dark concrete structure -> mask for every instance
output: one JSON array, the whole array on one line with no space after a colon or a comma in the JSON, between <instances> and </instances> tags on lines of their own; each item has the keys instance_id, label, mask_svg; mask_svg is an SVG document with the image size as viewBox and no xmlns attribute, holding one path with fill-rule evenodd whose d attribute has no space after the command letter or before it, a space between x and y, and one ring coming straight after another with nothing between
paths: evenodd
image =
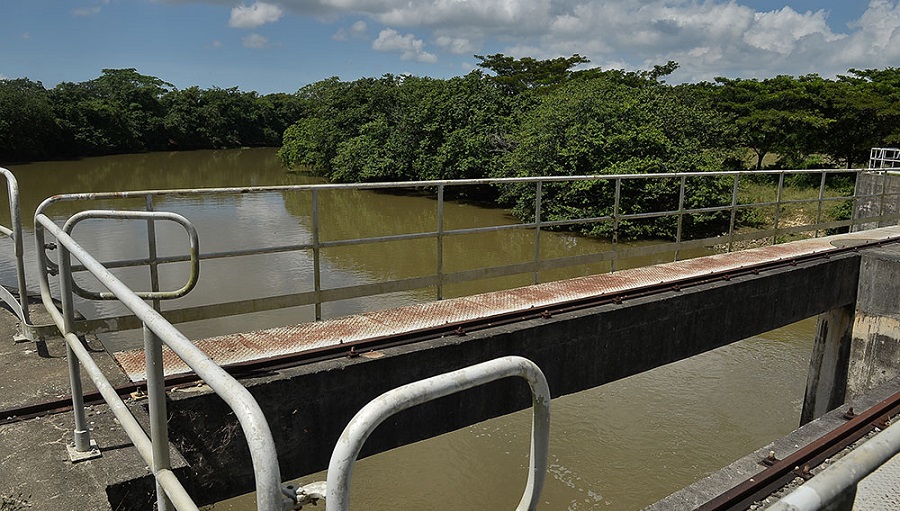
<instances>
[{"instance_id":1,"label":"dark concrete structure","mask_svg":"<svg viewBox=\"0 0 900 511\"><path fill-rule=\"evenodd\" d=\"M847 383L848 398L856 397L883 383L900 375L900 249L892 246L863 251L861 258L858 297L853 318L852 338Z\"/></svg>"},{"instance_id":2,"label":"dark concrete structure","mask_svg":"<svg viewBox=\"0 0 900 511\"><path fill-rule=\"evenodd\" d=\"M325 468L335 441L351 417L366 403L383 392L409 382L504 355L519 355L535 361L547 376L554 397L587 389L682 359L828 311L855 303L859 262L858 254L848 254L778 269L623 302L487 330L462 337L453 337L386 350L376 359L359 358L329 361L244 380L247 386L262 405L276 433L283 477L296 477ZM199 469L200 494L211 499L252 490L249 455L233 418L221 402L200 392L193 395L174 393L170 405L172 437L190 463ZM502 381L406 411L380 427L367 442L363 455L373 454L529 406L529 392L523 383Z\"/></svg>"},{"instance_id":3,"label":"dark concrete structure","mask_svg":"<svg viewBox=\"0 0 900 511\"><path fill-rule=\"evenodd\" d=\"M330 360L290 369L247 375L241 379L263 408L274 434L284 480L325 469L337 438L352 416L373 398L400 385L504 355L518 355L530 359L543 369L554 397L591 388L685 358L810 317L826 313L820 326L821 354L813 357L815 377L810 387L812 418L844 397L840 374L848 374L847 317L869 298L858 299L857 293L869 293L882 284L862 285L859 262L870 256L851 251L814 259L787 262L774 268L746 272L630 299L620 288L609 292L626 296L614 303L389 349L367 356ZM200 505L254 490L248 447L233 414L223 401L200 385L170 392L170 439L189 465L188 488ZM404 411L380 426L366 443L363 457L530 406L530 392L521 381L500 381ZM618 281L676 281L681 272L730 264L733 269L756 263L763 254L773 261L784 261L796 254L822 252L840 240L856 242L873 237L886 241L900 240L900 227L879 232L813 240L782 246L618 272ZM112 505L143 510L147 502L147 470L132 465L123 473L91 472L88 467L108 463L105 457L74 465L115 499ZM38 423L0 426L0 449L49 449L40 432L72 421L68 414L37 419ZM132 449L105 422L94 437L104 450L113 445L111 459ZM874 255L875 274L886 271L879 266L900 250L883 248ZM5 464L0 477L22 477L19 473L7 474ZM43 503L34 509L60 509ZM70 429L55 436L66 439ZM887 312L872 305L868 310Z\"/></svg>"}]
</instances>

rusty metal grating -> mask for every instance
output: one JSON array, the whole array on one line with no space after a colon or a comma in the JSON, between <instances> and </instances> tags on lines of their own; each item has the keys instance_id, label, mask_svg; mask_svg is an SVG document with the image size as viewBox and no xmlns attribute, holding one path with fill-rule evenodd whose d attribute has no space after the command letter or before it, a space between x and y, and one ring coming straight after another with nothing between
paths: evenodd
<instances>
[{"instance_id":1,"label":"rusty metal grating","mask_svg":"<svg viewBox=\"0 0 900 511\"><path fill-rule=\"evenodd\" d=\"M196 341L196 345L218 364L226 365L297 353L307 350L374 338L381 338L475 319L545 307L558 303L586 298L621 295L648 285L657 285L737 270L753 265L789 259L833 249L835 237L804 240L786 244L716 255L592 276L587 276L514 289L372 312L317 322L221 336ZM113 354L133 382L145 379L143 350L133 350ZM183 374L191 370L172 353L164 349L165 375Z\"/></svg>"}]
</instances>

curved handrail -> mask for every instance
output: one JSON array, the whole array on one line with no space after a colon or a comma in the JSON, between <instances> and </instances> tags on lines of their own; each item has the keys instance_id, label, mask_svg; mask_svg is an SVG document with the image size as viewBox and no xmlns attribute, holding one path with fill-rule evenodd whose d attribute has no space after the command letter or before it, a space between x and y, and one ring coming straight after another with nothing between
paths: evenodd
<instances>
[{"instance_id":1,"label":"curved handrail","mask_svg":"<svg viewBox=\"0 0 900 511\"><path fill-rule=\"evenodd\" d=\"M24 324L30 323L24 266L24 251L20 211L18 184L14 174L8 169L0 167L0 172L5 178L7 182L9 206L10 207L11 229L4 228L2 232L13 239L15 248L17 280L19 296L17 314Z\"/></svg>"},{"instance_id":2,"label":"curved handrail","mask_svg":"<svg viewBox=\"0 0 900 511\"><path fill-rule=\"evenodd\" d=\"M268 511L283 510L287 500L282 493L280 472L273 438L267 421L259 405L247 389L193 344L160 314L133 292L47 216L39 213L35 215L35 237L39 268L46 268L46 255L43 250L46 230L56 238L60 247L60 276L61 298L66 315L58 309L52 300L47 274L43 271L39 272L42 298L46 307L63 333L69 346L81 362L87 367L96 386L101 391L112 388L109 382L96 366L72 330L70 281L71 277L69 258L73 255L102 284L107 288L158 337L222 398L234 412L249 445L256 481L258 509ZM134 426L140 431L140 427L125 406L107 396L108 392L103 394L113 412L131 437ZM145 434L135 442L146 462L152 466L152 455L148 453L149 443ZM80 377L76 367L74 376L70 373L73 384L73 400L80 400L76 387L80 390ZM78 426L78 407L76 403L76 444L79 444L79 432L86 438L88 433ZM167 477L157 480L164 484L173 480Z\"/></svg>"},{"instance_id":3,"label":"curved handrail","mask_svg":"<svg viewBox=\"0 0 900 511\"><path fill-rule=\"evenodd\" d=\"M195 287L198 281L200 269L199 241L196 229L188 219L177 213L161 211L126 211L104 210L85 210L72 215L66 222L63 228L66 233L71 235L73 229L79 222L89 219L167 220L181 225L188 234L190 242L190 274L186 284L177 290L167 291L134 292L136 295L143 299L165 300L183 297ZM83 298L97 300L114 300L118 298L113 294L106 292L96 293L82 288L73 280L73 291Z\"/></svg>"},{"instance_id":4,"label":"curved handrail","mask_svg":"<svg viewBox=\"0 0 900 511\"><path fill-rule=\"evenodd\" d=\"M393 389L374 399L360 410L347 425L336 444L328 467L326 506L335 511L349 510L349 494L353 466L364 443L377 426L389 417L408 408L500 379L514 376L526 379L531 389L533 410L529 473L524 494L516 509L522 511L536 509L546 475L549 444L550 406L550 392L545 378L539 367L529 360L518 356L507 356L439 375Z\"/></svg>"}]
</instances>

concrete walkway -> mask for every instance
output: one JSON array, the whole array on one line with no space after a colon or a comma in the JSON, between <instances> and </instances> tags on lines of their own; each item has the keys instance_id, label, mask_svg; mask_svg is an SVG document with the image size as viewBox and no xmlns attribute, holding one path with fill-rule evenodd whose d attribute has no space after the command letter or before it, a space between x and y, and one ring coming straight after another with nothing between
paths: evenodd
<instances>
[{"instance_id":1,"label":"concrete walkway","mask_svg":"<svg viewBox=\"0 0 900 511\"><path fill-rule=\"evenodd\" d=\"M75 463L69 461L66 446L72 439L73 420L71 412L57 414L0 425L0 507L4 510L53 511L114 509L109 502L123 493L145 492L153 482L146 465L117 423L106 405L90 407L87 411L93 437L101 448L102 457ZM52 399L68 396L70 392L64 342L60 337L44 341L16 343L13 339L18 319L6 309L0 309L0 411L6 411ZM128 380L95 338L85 343L94 351L94 358L109 376L115 386ZM45 313L38 309L33 315L34 324L50 323ZM141 406L132 406L133 411L140 419L145 415ZM96 390L85 376L85 393ZM143 509L151 509L149 500Z\"/></svg>"}]
</instances>

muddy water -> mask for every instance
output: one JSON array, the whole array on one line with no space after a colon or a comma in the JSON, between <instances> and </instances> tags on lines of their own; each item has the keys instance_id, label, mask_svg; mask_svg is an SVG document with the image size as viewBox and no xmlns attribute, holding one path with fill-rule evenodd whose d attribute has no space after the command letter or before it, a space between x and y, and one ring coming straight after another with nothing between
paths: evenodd
<instances>
[{"instance_id":1,"label":"muddy water","mask_svg":"<svg viewBox=\"0 0 900 511\"><path fill-rule=\"evenodd\" d=\"M550 465L542 510L638 509L699 478L794 428L798 420L814 324L807 321L712 352L579 394L554 400ZM530 421L520 412L361 461L355 471L352 501L356 510L457 510L513 508L524 486ZM119 156L13 166L20 188L28 249L33 245L31 215L41 200L55 193L316 183L313 177L283 172L271 148ZM203 253L246 247L310 242L313 227L309 192L266 193L161 199L154 207L182 213L197 226ZM322 240L335 240L436 230L436 202L428 197L356 191L323 193L319 199ZM312 254L292 253L203 262L198 289L172 305L179 307L312 290ZM324 288L431 274L437 269L435 240L416 240L323 250L322 283ZM522 229L459 237L445 240L443 265L446 272L524 262L533 259L533 233ZM81 223L74 236L103 261L146 255L146 225L141 222L110 221ZM312 307L299 307L266 313L178 325L191 339L313 320ZM445 229L516 223L504 210L450 202L445 207ZM329 317L434 299L436 289L326 304L322 312ZM549 258L606 250L602 241L554 233L542 233L541 257ZM530 274L444 288L445 297L530 284ZM159 225L161 254L184 253L184 235L177 228ZM184 265L169 265L162 271L163 288L178 288L187 273ZM548 280L608 270L608 262L541 275ZM140 335L132 332L103 338L110 350L139 345ZM112 303L78 303L89 318L120 312ZM0 282L14 284L10 249L0 253ZM135 288L147 288L145 271L121 270L116 274ZM219 504L216 509L253 509L252 495ZM66 202L48 211L62 219L76 210ZM136 205L114 201L90 204L93 210ZM621 263L623 267L663 262L667 256ZM0 224L9 225L8 213L0 213ZM316 473L303 481L325 477Z\"/></svg>"}]
</instances>

